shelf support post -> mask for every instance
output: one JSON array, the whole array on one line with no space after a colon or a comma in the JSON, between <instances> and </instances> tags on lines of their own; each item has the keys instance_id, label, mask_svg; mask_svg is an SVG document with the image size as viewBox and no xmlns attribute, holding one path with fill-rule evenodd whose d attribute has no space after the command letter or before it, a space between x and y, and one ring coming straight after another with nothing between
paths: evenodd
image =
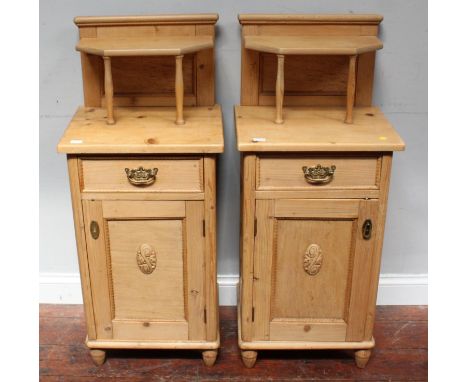
<instances>
[{"instance_id":1,"label":"shelf support post","mask_svg":"<svg viewBox=\"0 0 468 382\"><path fill-rule=\"evenodd\" d=\"M356 85L356 63L357 55L353 55L349 57L349 69L348 73L347 92L347 97L346 114L345 123L352 124L353 122L353 109L355 101Z\"/></svg>"},{"instance_id":2,"label":"shelf support post","mask_svg":"<svg viewBox=\"0 0 468 382\"><path fill-rule=\"evenodd\" d=\"M283 116L283 109L284 87L284 55L277 55L277 67L276 90L276 118L275 123L280 124L284 123Z\"/></svg>"},{"instance_id":3,"label":"shelf support post","mask_svg":"<svg viewBox=\"0 0 468 382\"><path fill-rule=\"evenodd\" d=\"M104 76L105 94L107 113L107 124L115 124L113 109L113 83L111 67L111 58L103 56L104 64Z\"/></svg>"},{"instance_id":4,"label":"shelf support post","mask_svg":"<svg viewBox=\"0 0 468 382\"><path fill-rule=\"evenodd\" d=\"M183 79L183 55L179 55L175 57L176 70L175 79L175 86L176 108L176 119L175 123L178 125L181 125L185 123L183 115L184 88Z\"/></svg>"}]
</instances>

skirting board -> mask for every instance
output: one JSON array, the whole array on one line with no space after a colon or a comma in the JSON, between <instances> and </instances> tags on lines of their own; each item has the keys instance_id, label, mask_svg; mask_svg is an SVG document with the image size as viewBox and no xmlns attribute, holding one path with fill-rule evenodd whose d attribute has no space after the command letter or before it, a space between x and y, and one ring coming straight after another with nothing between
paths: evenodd
<instances>
[{"instance_id":1,"label":"skirting board","mask_svg":"<svg viewBox=\"0 0 468 382\"><path fill-rule=\"evenodd\" d=\"M427 274L414 275L408 274L382 274L380 277L377 305L428 305L428 278ZM71 273L40 273L39 277L40 287L40 303L61 304L82 304L82 298L79 274ZM219 295L219 301L221 306L235 306L237 301L237 291L238 275L218 275Z\"/></svg>"}]
</instances>

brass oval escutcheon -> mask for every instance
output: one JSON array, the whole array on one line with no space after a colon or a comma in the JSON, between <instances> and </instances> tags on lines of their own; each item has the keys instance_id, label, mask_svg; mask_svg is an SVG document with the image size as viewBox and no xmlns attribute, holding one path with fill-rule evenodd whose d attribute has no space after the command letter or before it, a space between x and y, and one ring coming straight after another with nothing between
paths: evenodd
<instances>
[{"instance_id":1,"label":"brass oval escutcheon","mask_svg":"<svg viewBox=\"0 0 468 382\"><path fill-rule=\"evenodd\" d=\"M99 226L97 222L93 220L90 224L90 232L93 239L96 240L99 238L100 231Z\"/></svg>"},{"instance_id":2,"label":"brass oval escutcheon","mask_svg":"<svg viewBox=\"0 0 468 382\"><path fill-rule=\"evenodd\" d=\"M368 219L363 223L362 230L362 234L364 239L366 240L370 240L372 235L372 221L369 219Z\"/></svg>"},{"instance_id":3,"label":"brass oval escutcheon","mask_svg":"<svg viewBox=\"0 0 468 382\"><path fill-rule=\"evenodd\" d=\"M151 245L145 243L140 245L139 249L137 251L136 258L137 264L142 273L147 274L151 274L155 270L157 262L156 252Z\"/></svg>"},{"instance_id":4,"label":"brass oval escutcheon","mask_svg":"<svg viewBox=\"0 0 468 382\"><path fill-rule=\"evenodd\" d=\"M316 244L311 244L307 249L303 261L303 267L305 272L312 276L318 274L320 270L322 265L323 259L322 251L320 246Z\"/></svg>"}]
</instances>

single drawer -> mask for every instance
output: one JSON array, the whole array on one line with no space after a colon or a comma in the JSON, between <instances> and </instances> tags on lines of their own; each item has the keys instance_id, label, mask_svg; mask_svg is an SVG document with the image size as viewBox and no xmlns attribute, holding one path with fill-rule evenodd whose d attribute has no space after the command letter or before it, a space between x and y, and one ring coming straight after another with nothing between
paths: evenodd
<instances>
[{"instance_id":1,"label":"single drawer","mask_svg":"<svg viewBox=\"0 0 468 382\"><path fill-rule=\"evenodd\" d=\"M166 158L163 159L82 159L82 178L83 192L203 192L203 158Z\"/></svg>"},{"instance_id":2,"label":"single drawer","mask_svg":"<svg viewBox=\"0 0 468 382\"><path fill-rule=\"evenodd\" d=\"M258 190L298 190L329 189L378 189L381 162L378 156L356 156L330 155L310 156L290 156L286 157L268 156L260 156L257 160L257 175L256 184Z\"/></svg>"}]
</instances>

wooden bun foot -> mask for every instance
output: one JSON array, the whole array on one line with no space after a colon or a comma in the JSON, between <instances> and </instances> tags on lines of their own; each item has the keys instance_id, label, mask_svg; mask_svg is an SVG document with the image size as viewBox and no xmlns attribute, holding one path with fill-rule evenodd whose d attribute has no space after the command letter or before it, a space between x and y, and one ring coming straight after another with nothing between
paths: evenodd
<instances>
[{"instance_id":1,"label":"wooden bun foot","mask_svg":"<svg viewBox=\"0 0 468 382\"><path fill-rule=\"evenodd\" d=\"M241 351L241 355L244 366L248 368L252 368L255 365L257 357L257 351Z\"/></svg>"},{"instance_id":2,"label":"wooden bun foot","mask_svg":"<svg viewBox=\"0 0 468 382\"><path fill-rule=\"evenodd\" d=\"M355 360L357 367L362 368L364 368L367 364L371 355L371 350L358 350L356 351L355 352Z\"/></svg>"},{"instance_id":3,"label":"wooden bun foot","mask_svg":"<svg viewBox=\"0 0 468 382\"><path fill-rule=\"evenodd\" d=\"M91 349L90 352L90 354L95 364L98 366L102 365L105 361L106 357L106 352L102 350L96 349Z\"/></svg>"},{"instance_id":4,"label":"wooden bun foot","mask_svg":"<svg viewBox=\"0 0 468 382\"><path fill-rule=\"evenodd\" d=\"M202 353L203 361L205 365L210 367L214 365L216 361L218 353L218 350L210 350L206 351L203 351Z\"/></svg>"}]
</instances>

